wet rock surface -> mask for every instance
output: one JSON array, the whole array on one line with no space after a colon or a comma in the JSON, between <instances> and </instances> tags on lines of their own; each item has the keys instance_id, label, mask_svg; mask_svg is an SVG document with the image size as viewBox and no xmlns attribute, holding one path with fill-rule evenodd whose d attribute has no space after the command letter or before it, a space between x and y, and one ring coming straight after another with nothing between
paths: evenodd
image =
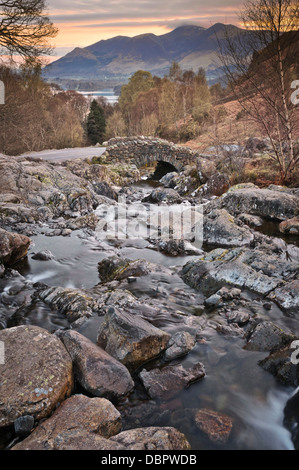
<instances>
[{"instance_id":1,"label":"wet rock surface","mask_svg":"<svg viewBox=\"0 0 299 470\"><path fill-rule=\"evenodd\" d=\"M255 249L240 248L226 249L221 248L213 250L196 261L192 261L184 266L181 272L183 279L189 284L196 288L198 287L208 295L214 293L219 289L226 286L241 288L265 295L271 294L274 289L278 288L288 281L292 284L294 282L294 287L296 290L296 281L292 281L297 275L299 266L297 259L292 260L288 255L286 246L284 257L279 250L275 251L267 242L270 240L262 240L261 244L255 243ZM296 298L293 303L296 304Z\"/></svg>"},{"instance_id":2,"label":"wet rock surface","mask_svg":"<svg viewBox=\"0 0 299 470\"><path fill-rule=\"evenodd\" d=\"M285 442L274 440L284 431L275 420L276 409L263 416L264 407L268 406L268 391L277 386L298 387L297 342L299 335L297 320L299 256L296 226L298 215L298 190L272 185L265 189L246 183L227 189L227 180L217 172L217 161L197 155L196 165L187 165L179 172L169 173L153 185L132 185L142 174L135 165L108 165L102 161L70 161L63 164L51 164L1 156L0 218L3 238L3 256L0 260L0 342L3 334L18 352L20 371L10 362L0 365L0 370L17 374L17 379L0 379L2 426L10 425L11 441L17 436L20 442L13 449L106 450L181 450L205 448L259 448L266 440L269 447L285 447ZM153 204L160 207L203 205L203 246L195 246L193 239L178 239L120 237L114 240L103 237L99 227L107 208L117 209L117 198L125 195L128 203ZM256 431L252 416L260 415L267 425L267 432ZM286 419L293 430L299 421L293 410ZM269 221L276 226L276 235L262 232ZM32 356L24 371L24 349L28 351L29 345ZM133 209L129 207L127 214L130 222L137 220ZM36 336L30 336L36 326L42 326ZM120 143L114 142L112 153L118 151ZM32 385L38 402L30 396ZM2 401L2 390L7 398Z\"/></svg>"},{"instance_id":3,"label":"wet rock surface","mask_svg":"<svg viewBox=\"0 0 299 470\"><path fill-rule=\"evenodd\" d=\"M32 259L37 260L44 261L48 261L54 259L54 255L52 254L50 250L44 250L44 251L36 253L32 255Z\"/></svg>"},{"instance_id":4,"label":"wet rock surface","mask_svg":"<svg viewBox=\"0 0 299 470\"><path fill-rule=\"evenodd\" d=\"M71 323L83 317L87 317L91 316L93 309L96 308L96 304L95 300L86 293L75 289L55 287L39 291L39 298L52 307L56 308L66 316Z\"/></svg>"},{"instance_id":5,"label":"wet rock surface","mask_svg":"<svg viewBox=\"0 0 299 470\"><path fill-rule=\"evenodd\" d=\"M6 230L0 229L0 262L7 265L11 265L15 263L26 256L31 242L30 238L24 235L8 232Z\"/></svg>"},{"instance_id":6,"label":"wet rock surface","mask_svg":"<svg viewBox=\"0 0 299 470\"><path fill-rule=\"evenodd\" d=\"M298 233L299 231L299 217L297 216L282 222L279 224L279 228L280 232L285 233L293 233L291 232Z\"/></svg>"},{"instance_id":7,"label":"wet rock surface","mask_svg":"<svg viewBox=\"0 0 299 470\"><path fill-rule=\"evenodd\" d=\"M296 337L286 333L280 328L271 322L265 321L253 327L253 331L247 333L248 339L245 349L255 351L265 351L272 352L276 350L282 349L296 339Z\"/></svg>"},{"instance_id":8,"label":"wet rock surface","mask_svg":"<svg viewBox=\"0 0 299 470\"><path fill-rule=\"evenodd\" d=\"M114 280L120 280L126 279L133 276L134 277L144 276L150 272L150 265L143 260L132 261L128 259L122 259L118 257L112 257L103 260L99 263L98 268L100 278L102 282L108 282Z\"/></svg>"},{"instance_id":9,"label":"wet rock surface","mask_svg":"<svg viewBox=\"0 0 299 470\"><path fill-rule=\"evenodd\" d=\"M169 341L167 348L164 355L164 360L170 361L177 358L185 355L190 352L193 348L196 342L195 338L189 332L184 331L182 332L178 332L173 335Z\"/></svg>"},{"instance_id":10,"label":"wet rock surface","mask_svg":"<svg viewBox=\"0 0 299 470\"><path fill-rule=\"evenodd\" d=\"M203 364L199 363L189 369L185 369L180 365L171 365L160 368L153 369L149 371L143 370L140 372L139 376L147 392L151 398L161 398L165 397L170 398L176 394L179 391L189 386L193 383L201 379L205 376L205 372Z\"/></svg>"},{"instance_id":11,"label":"wet rock surface","mask_svg":"<svg viewBox=\"0 0 299 470\"><path fill-rule=\"evenodd\" d=\"M71 357L73 362L75 378L88 393L94 396L107 398L111 400L116 400L129 394L134 388L134 382L125 366L116 360L81 334L75 331L68 330L56 333L62 341Z\"/></svg>"},{"instance_id":12,"label":"wet rock surface","mask_svg":"<svg viewBox=\"0 0 299 470\"><path fill-rule=\"evenodd\" d=\"M97 344L131 370L136 369L144 363L159 356L166 348L170 338L169 334L155 327L148 322L137 316L115 309L111 307L105 317L98 333Z\"/></svg>"},{"instance_id":13,"label":"wet rock surface","mask_svg":"<svg viewBox=\"0 0 299 470\"><path fill-rule=\"evenodd\" d=\"M286 283L280 287L275 290L270 297L275 301L276 301L281 308L291 313L298 313L299 309L299 280L295 280Z\"/></svg>"},{"instance_id":14,"label":"wet rock surface","mask_svg":"<svg viewBox=\"0 0 299 470\"><path fill-rule=\"evenodd\" d=\"M103 437L107 439L121 430L121 418L119 413L111 403L104 398L89 398L83 395L74 395L63 402L61 405L49 419L45 421L36 428L27 439L16 445L12 450L53 450L58 447L58 442L70 436L65 434L69 431L85 431L90 435L95 434Z\"/></svg>"},{"instance_id":15,"label":"wet rock surface","mask_svg":"<svg viewBox=\"0 0 299 470\"><path fill-rule=\"evenodd\" d=\"M226 443L229 438L233 425L233 420L228 416L222 413L217 412L213 410L205 409L201 409L196 412L195 417L195 421L196 425L212 442L221 444Z\"/></svg>"}]
</instances>

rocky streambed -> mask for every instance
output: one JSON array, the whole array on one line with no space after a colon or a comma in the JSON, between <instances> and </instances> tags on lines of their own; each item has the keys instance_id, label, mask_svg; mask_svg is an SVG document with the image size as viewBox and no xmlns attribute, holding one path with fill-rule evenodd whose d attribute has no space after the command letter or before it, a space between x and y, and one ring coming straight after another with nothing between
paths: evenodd
<instances>
[{"instance_id":1,"label":"rocky streambed","mask_svg":"<svg viewBox=\"0 0 299 470\"><path fill-rule=\"evenodd\" d=\"M297 355L299 336L299 305L298 190L274 186L264 189L248 184L227 188L221 175L205 173L202 167L168 174L152 187L148 181L142 184L137 168L78 161L55 164L1 156L0 303L0 419L1 449L97 449L102 450L297 449L299 445L298 426L299 396L297 392L299 374ZM190 240L171 240L136 237L106 238L98 235L104 213L99 207L118 210L118 196L125 196L128 203L188 207L195 204L203 206L203 245L199 246ZM125 213L131 223L137 220L133 210Z\"/></svg>"}]
</instances>

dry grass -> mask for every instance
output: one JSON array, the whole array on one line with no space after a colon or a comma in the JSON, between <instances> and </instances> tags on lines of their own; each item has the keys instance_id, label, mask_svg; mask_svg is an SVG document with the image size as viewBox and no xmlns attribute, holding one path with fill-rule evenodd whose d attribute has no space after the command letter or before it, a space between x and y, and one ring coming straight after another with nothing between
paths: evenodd
<instances>
[{"instance_id":1,"label":"dry grass","mask_svg":"<svg viewBox=\"0 0 299 470\"><path fill-rule=\"evenodd\" d=\"M222 144L244 144L251 136L259 137L263 137L257 126L253 121L246 116L240 119L237 119L238 114L243 110L238 102L239 101L230 101L230 102L220 105L215 106L215 111L220 110L220 108L225 108L226 114L219 122L206 124L201 128L202 134L198 137L183 144L195 150L198 150L202 152L208 147Z\"/></svg>"},{"instance_id":2,"label":"dry grass","mask_svg":"<svg viewBox=\"0 0 299 470\"><path fill-rule=\"evenodd\" d=\"M235 144L244 145L250 137L257 137L262 139L265 137L258 124L246 116L239 117L242 109L238 101L232 101L215 107L216 110L223 106L227 114L215 124L212 123L206 124L202 127L200 136L183 144L204 154L209 147L222 146L226 144ZM243 165L239 173L232 170L229 175L232 182L252 182L261 187L267 186L270 184L280 184L280 177L279 166L277 162L265 154L254 157ZM295 139L299 139L299 104L295 110L295 117L294 121L296 125L293 134ZM299 186L299 168L293 172L292 186Z\"/></svg>"}]
</instances>

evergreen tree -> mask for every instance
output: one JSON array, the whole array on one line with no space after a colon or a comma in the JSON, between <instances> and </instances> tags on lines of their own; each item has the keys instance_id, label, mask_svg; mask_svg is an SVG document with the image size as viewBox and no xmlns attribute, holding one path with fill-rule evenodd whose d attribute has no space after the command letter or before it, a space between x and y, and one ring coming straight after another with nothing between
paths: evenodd
<instances>
[{"instance_id":1,"label":"evergreen tree","mask_svg":"<svg viewBox=\"0 0 299 470\"><path fill-rule=\"evenodd\" d=\"M96 100L93 100L90 107L90 111L87 120L87 136L89 141L92 145L96 145L98 143L102 143L104 139L104 136L106 128L106 122L103 109Z\"/></svg>"}]
</instances>

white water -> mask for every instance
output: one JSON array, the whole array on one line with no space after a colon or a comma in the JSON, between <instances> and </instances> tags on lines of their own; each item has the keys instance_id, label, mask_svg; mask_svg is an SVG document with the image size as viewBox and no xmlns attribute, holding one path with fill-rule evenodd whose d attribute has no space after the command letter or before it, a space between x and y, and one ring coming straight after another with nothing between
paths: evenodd
<instances>
[{"instance_id":1,"label":"white water","mask_svg":"<svg viewBox=\"0 0 299 470\"><path fill-rule=\"evenodd\" d=\"M284 413L284 409L287 402L292 396L296 392L288 390L276 390L274 389L269 391L265 401L261 402L256 400L251 396L241 395L235 396L236 400L234 404L234 412L238 414L247 424L253 434L259 450L294 450L294 446L291 439L291 434L283 425ZM248 441L248 436L252 433L244 432L239 437L240 441Z\"/></svg>"}]
</instances>

